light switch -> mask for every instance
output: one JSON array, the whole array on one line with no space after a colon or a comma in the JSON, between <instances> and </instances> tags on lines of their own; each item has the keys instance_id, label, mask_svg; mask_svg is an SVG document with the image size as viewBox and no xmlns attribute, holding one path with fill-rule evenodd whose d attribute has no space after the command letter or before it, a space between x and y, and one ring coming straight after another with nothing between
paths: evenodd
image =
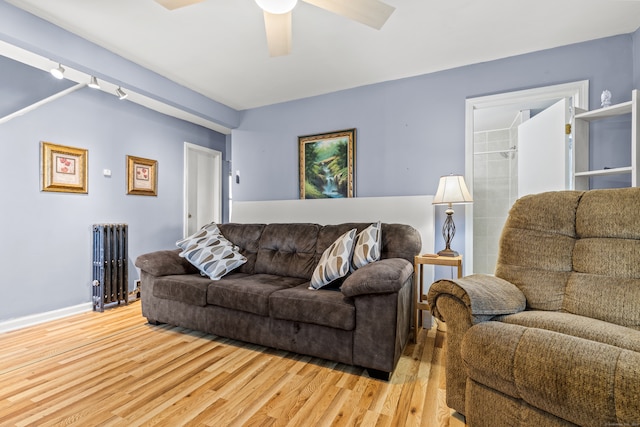
<instances>
[{"instance_id":1,"label":"light switch","mask_svg":"<svg viewBox=\"0 0 640 427\"><path fill-rule=\"evenodd\" d=\"M104 169L103 171L103 175L106 177L111 177L111 170L109 169Z\"/></svg>"}]
</instances>

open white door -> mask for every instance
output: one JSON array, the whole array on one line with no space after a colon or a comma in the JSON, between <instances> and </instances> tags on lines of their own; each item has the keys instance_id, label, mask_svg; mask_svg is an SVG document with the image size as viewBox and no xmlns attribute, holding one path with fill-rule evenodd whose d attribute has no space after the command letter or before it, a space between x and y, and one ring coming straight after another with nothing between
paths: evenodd
<instances>
[{"instance_id":1,"label":"open white door","mask_svg":"<svg viewBox=\"0 0 640 427\"><path fill-rule=\"evenodd\" d=\"M566 135L566 124L571 123L569 98L565 98L535 116L518 127L518 197L548 191L553 191L569 189L571 185L571 162L570 135Z\"/></svg>"},{"instance_id":2,"label":"open white door","mask_svg":"<svg viewBox=\"0 0 640 427\"><path fill-rule=\"evenodd\" d=\"M185 166L184 189L184 235L187 236L192 234L204 225L214 221L221 222L222 198L222 188L221 184L222 174L222 153L218 151L185 142L184 158Z\"/></svg>"}]
</instances>

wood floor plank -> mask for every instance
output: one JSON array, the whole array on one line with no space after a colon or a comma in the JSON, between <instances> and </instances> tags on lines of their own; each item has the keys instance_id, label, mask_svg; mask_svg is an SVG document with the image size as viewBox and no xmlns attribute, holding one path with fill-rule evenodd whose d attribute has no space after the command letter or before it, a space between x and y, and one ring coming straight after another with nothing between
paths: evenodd
<instances>
[{"instance_id":1,"label":"wood floor plank","mask_svg":"<svg viewBox=\"0 0 640 427\"><path fill-rule=\"evenodd\" d=\"M0 334L0 425L5 426L203 426L253 426L257 427L340 426L448 426L450 420L460 423L446 406L444 364L445 333L434 328L420 331L417 342L407 346L389 382L370 378L366 370L325 360L258 346L168 325L151 326L141 315L139 301L107 310L103 313L84 313L17 331Z\"/></svg>"}]
</instances>

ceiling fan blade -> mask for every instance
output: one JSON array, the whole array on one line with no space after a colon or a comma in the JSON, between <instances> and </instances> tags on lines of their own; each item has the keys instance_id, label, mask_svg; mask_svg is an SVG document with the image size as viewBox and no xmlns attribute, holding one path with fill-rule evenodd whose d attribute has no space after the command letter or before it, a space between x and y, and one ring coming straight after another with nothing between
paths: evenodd
<instances>
[{"instance_id":1,"label":"ceiling fan blade","mask_svg":"<svg viewBox=\"0 0 640 427\"><path fill-rule=\"evenodd\" d=\"M378 0L303 0L305 2L334 13L343 16L379 30L383 26L395 9L395 7L386 4Z\"/></svg>"},{"instance_id":2,"label":"ceiling fan blade","mask_svg":"<svg viewBox=\"0 0 640 427\"><path fill-rule=\"evenodd\" d=\"M292 38L292 13L290 12L283 14L272 14L265 11L264 17L267 41L270 57L281 56L289 54L291 50Z\"/></svg>"},{"instance_id":3,"label":"ceiling fan blade","mask_svg":"<svg viewBox=\"0 0 640 427\"><path fill-rule=\"evenodd\" d=\"M168 9L171 10L187 6L201 2L202 0L154 0L158 3Z\"/></svg>"}]
</instances>

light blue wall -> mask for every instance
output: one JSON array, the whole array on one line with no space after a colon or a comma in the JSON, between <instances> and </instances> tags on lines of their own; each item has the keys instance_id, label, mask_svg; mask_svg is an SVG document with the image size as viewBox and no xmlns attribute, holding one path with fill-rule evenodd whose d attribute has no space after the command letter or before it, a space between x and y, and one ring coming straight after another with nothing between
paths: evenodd
<instances>
[{"instance_id":1,"label":"light blue wall","mask_svg":"<svg viewBox=\"0 0 640 427\"><path fill-rule=\"evenodd\" d=\"M172 118L102 92L84 88L15 119L0 125L0 144L4 151L5 163L0 170L0 192L4 201L0 203L0 260L0 321L90 302L91 262L91 224L106 222L124 222L129 224L130 283L137 278L137 271L132 264L137 256L148 251L173 247L182 234L183 178L183 142L189 142L221 151L227 161L230 144L227 136L196 125ZM239 112L201 95L0 0L0 40L129 89L227 127L235 127L239 122ZM40 191L40 141L89 149L89 191L88 195L44 193ZM67 81L56 81L47 73L0 57L0 118L74 84ZM126 195L126 154L158 160L158 197ZM228 175L228 162L223 162L223 178ZM103 169L110 169L113 175L109 178L102 175ZM228 217L228 205L223 201L223 217ZM228 197L226 184L223 188L223 200Z\"/></svg>"},{"instance_id":2,"label":"light blue wall","mask_svg":"<svg viewBox=\"0 0 640 427\"><path fill-rule=\"evenodd\" d=\"M630 99L633 80L633 35L622 35L449 70L245 111L239 127L232 131L232 168L241 172L241 183L232 185L234 200L270 200L298 198L298 169L297 136L357 127L356 191L358 196L378 196L434 194L440 175L465 172L465 98L588 79L592 104L600 99L600 92L606 88L617 96L616 102ZM457 249L463 249L464 233L463 209L459 207L456 216L457 233L455 240ZM438 207L436 230L440 229L444 214ZM438 232L436 248L444 247Z\"/></svg>"},{"instance_id":3,"label":"light blue wall","mask_svg":"<svg viewBox=\"0 0 640 427\"><path fill-rule=\"evenodd\" d=\"M183 145L185 141L226 152L226 135L158 113L103 92L84 88L0 125L0 144L2 148L3 165L0 169L0 237L0 260L0 321L90 302L92 271L92 242L91 225L95 223L123 222L129 224L129 273L130 283L139 276L132 263L139 254L155 250L175 247L175 241L182 237L183 175ZM40 191L40 141L88 149L88 194L50 193ZM47 73L0 57L0 112L3 116L62 89L70 83L56 81ZM126 154L158 160L158 197L126 195ZM111 169L112 177L103 177L103 169Z\"/></svg>"}]
</instances>

